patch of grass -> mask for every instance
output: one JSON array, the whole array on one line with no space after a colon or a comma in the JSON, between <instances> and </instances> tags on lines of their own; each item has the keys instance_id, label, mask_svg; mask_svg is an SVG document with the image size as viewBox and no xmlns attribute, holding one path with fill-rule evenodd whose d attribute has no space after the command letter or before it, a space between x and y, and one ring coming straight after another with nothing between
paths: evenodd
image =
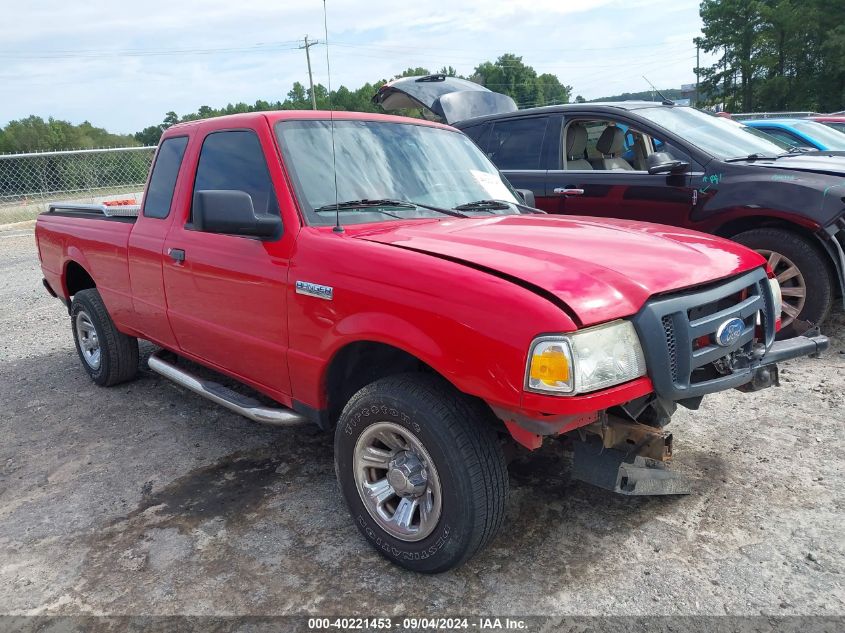
<instances>
[{"instance_id":1,"label":"patch of grass","mask_svg":"<svg viewBox=\"0 0 845 633\"><path fill-rule=\"evenodd\" d=\"M26 206L20 206L0 208L0 225L15 223L35 219L37 215L46 209L46 205L28 205Z\"/></svg>"}]
</instances>

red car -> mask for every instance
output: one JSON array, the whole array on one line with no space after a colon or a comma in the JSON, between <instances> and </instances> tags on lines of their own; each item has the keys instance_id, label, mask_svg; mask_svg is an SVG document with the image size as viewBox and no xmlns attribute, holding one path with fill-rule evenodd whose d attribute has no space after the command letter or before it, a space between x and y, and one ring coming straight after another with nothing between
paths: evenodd
<instances>
[{"instance_id":1,"label":"red car","mask_svg":"<svg viewBox=\"0 0 845 633\"><path fill-rule=\"evenodd\" d=\"M65 303L82 366L97 384L108 387L136 376L139 337L163 348L149 359L150 369L253 420L282 426L309 420L334 433L337 479L356 526L380 554L409 569L437 573L461 563L494 537L504 518L508 482L505 458L518 444L533 450L549 435L574 441L576 477L628 494L684 492L685 483L671 477L664 464L671 456L671 435L663 430L678 403L695 409L704 394L731 388L758 389L777 383L777 361L823 351L828 340L818 334L775 343L780 292L761 256L733 242L690 231L640 222L544 215L522 205L496 168L466 136L446 125L366 113L287 112L236 115L172 126L161 139L141 207L54 205L37 219L36 235L46 289ZM235 390L192 373L185 359L236 379L244 388Z\"/></svg>"},{"instance_id":2,"label":"red car","mask_svg":"<svg viewBox=\"0 0 845 633\"><path fill-rule=\"evenodd\" d=\"M845 133L845 116L839 115L815 115L808 118L811 120L823 123L841 132Z\"/></svg>"}]
</instances>

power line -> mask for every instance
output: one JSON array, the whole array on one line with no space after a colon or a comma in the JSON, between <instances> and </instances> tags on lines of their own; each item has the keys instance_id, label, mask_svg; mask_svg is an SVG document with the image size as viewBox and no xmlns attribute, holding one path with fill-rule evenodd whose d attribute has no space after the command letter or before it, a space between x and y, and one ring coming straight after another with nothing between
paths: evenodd
<instances>
[{"instance_id":1,"label":"power line","mask_svg":"<svg viewBox=\"0 0 845 633\"><path fill-rule=\"evenodd\" d=\"M146 57L211 54L239 52L243 53L262 52L277 50L297 50L297 46L284 46L285 44L298 43L299 39L288 42L260 43L248 46L238 47L166 49L133 49L95 50L91 49L74 51L69 50L59 51L52 51L35 54L23 54L13 51L0 51L0 58L7 59L94 59L118 57Z\"/></svg>"},{"instance_id":2,"label":"power line","mask_svg":"<svg viewBox=\"0 0 845 633\"><path fill-rule=\"evenodd\" d=\"M620 49L641 48L649 48L677 46L682 44L684 46L690 46L687 42L679 41L673 43L655 44L654 42L643 44L627 45L623 46L593 47L589 48L583 47L572 47L566 49L573 52L589 51L612 51ZM431 49L423 47L414 47L398 44L394 45L390 44L356 44L348 42L333 42L334 45L346 47L371 49L380 50L384 49L405 50L415 50L430 53ZM519 48L523 52L561 52L561 47L554 48L541 48L531 49ZM478 49L452 48L437 47L437 51L447 52L452 51L477 53Z\"/></svg>"}]
</instances>

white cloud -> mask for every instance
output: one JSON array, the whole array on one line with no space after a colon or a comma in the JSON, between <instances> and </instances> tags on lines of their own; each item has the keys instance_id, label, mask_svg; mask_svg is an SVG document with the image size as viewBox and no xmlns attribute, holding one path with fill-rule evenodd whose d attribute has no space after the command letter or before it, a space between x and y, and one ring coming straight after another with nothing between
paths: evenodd
<instances>
[{"instance_id":1,"label":"white cloud","mask_svg":"<svg viewBox=\"0 0 845 633\"><path fill-rule=\"evenodd\" d=\"M293 82L307 80L304 55L295 42L307 33L313 39L323 40L322 3L318 0L290 2L262 0L240 3L223 0L150 1L142 3L118 3L108 0L90 0L83 4L51 0L8 6L0 23L0 124L32 113L79 121L86 119L115 131L131 132L161 120L165 111L190 112L204 104L218 106L228 102L283 99ZM454 0L443 6L376 0L365 3L342 0L328 0L328 20L331 42L333 85L353 87L390 76L410 66L438 67L450 64L466 75L479 63L509 51L520 55L539 72L553 72L576 93L589 98L646 88L642 74L663 88L694 81L694 37L700 31L696 0L492 0L485 2ZM311 48L316 81L326 83L324 47ZM236 49L212 53L208 49Z\"/></svg>"}]
</instances>

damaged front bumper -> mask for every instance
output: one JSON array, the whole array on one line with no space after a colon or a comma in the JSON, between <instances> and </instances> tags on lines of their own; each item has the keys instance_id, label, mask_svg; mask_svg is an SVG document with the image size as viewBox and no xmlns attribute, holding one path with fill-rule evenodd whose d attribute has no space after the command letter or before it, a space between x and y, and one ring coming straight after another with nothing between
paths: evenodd
<instances>
[{"instance_id":1,"label":"damaged front bumper","mask_svg":"<svg viewBox=\"0 0 845 633\"><path fill-rule=\"evenodd\" d=\"M776 384L776 363L793 358L816 355L828 347L828 339L816 331L788 340L776 341L776 307L765 269L761 267L739 276L704 288L656 298L648 302L633 319L642 343L649 375L659 398L695 409L702 396L733 388L758 389ZM741 325L739 333L728 341L720 340L718 334L728 323Z\"/></svg>"},{"instance_id":2,"label":"damaged front bumper","mask_svg":"<svg viewBox=\"0 0 845 633\"><path fill-rule=\"evenodd\" d=\"M743 374L749 377L747 381L736 387L743 391L756 391L775 385L779 385L777 363L795 358L806 357L817 357L824 351L829 348L829 339L816 331L815 332L776 342L760 357L759 361L753 362Z\"/></svg>"}]
</instances>

